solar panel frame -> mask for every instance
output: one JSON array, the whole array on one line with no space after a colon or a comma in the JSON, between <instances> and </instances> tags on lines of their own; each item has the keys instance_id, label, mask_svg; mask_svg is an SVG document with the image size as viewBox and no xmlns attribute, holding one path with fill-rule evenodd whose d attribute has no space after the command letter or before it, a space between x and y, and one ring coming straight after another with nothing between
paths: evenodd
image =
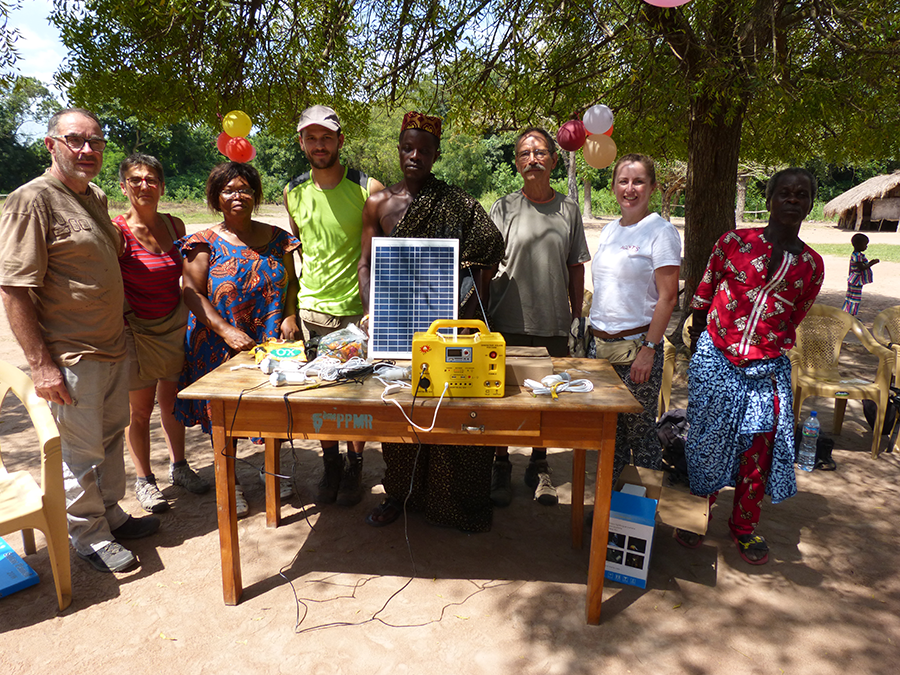
<instances>
[{"instance_id":1,"label":"solar panel frame","mask_svg":"<svg viewBox=\"0 0 900 675\"><path fill-rule=\"evenodd\" d=\"M435 319L458 319L459 261L459 241L454 239L372 237L368 354L370 358L412 359L412 334L427 330Z\"/></svg>"}]
</instances>

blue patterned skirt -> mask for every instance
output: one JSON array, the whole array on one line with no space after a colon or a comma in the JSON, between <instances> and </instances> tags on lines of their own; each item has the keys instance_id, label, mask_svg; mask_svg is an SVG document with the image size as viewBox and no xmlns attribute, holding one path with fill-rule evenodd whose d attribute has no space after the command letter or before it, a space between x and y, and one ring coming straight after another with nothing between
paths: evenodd
<instances>
[{"instance_id":1,"label":"blue patterned skirt","mask_svg":"<svg viewBox=\"0 0 900 675\"><path fill-rule=\"evenodd\" d=\"M751 445L754 435L775 430L772 466L765 490L775 504L794 495L797 491L794 469L794 428L790 362L787 356L754 361L744 368L736 367L715 347L709 334L703 332L689 366L689 399L687 415L690 424L685 450L691 489L697 495L708 495L723 487L735 485L741 456ZM774 401L776 394L779 400L779 412L776 425Z\"/></svg>"}]
</instances>

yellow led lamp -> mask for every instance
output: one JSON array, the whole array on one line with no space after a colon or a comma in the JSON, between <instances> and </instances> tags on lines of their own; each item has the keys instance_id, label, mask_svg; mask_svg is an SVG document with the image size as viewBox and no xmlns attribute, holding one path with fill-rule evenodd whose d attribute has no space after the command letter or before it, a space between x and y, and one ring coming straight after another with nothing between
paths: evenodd
<instances>
[{"instance_id":1,"label":"yellow led lamp","mask_svg":"<svg viewBox=\"0 0 900 675\"><path fill-rule=\"evenodd\" d=\"M412 344L412 364L413 392L418 396L439 397L447 386L447 397L503 397L505 390L505 341L501 333L489 332L484 322L476 320L435 320L427 331L414 333ZM442 328L474 328L479 332L469 335L445 335L437 332Z\"/></svg>"}]
</instances>

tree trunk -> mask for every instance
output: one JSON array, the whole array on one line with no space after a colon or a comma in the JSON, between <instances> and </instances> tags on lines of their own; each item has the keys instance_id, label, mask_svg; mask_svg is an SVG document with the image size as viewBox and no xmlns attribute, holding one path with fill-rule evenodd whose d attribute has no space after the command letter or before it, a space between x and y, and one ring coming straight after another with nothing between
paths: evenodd
<instances>
[{"instance_id":1,"label":"tree trunk","mask_svg":"<svg viewBox=\"0 0 900 675\"><path fill-rule=\"evenodd\" d=\"M577 179L576 152L569 152L568 171L568 194L573 201L578 202L577 185Z\"/></svg>"},{"instance_id":2,"label":"tree trunk","mask_svg":"<svg viewBox=\"0 0 900 675\"><path fill-rule=\"evenodd\" d=\"M665 220L670 221L671 207L671 200L672 192L665 189L661 191L661 199L660 216Z\"/></svg>"},{"instance_id":3,"label":"tree trunk","mask_svg":"<svg viewBox=\"0 0 900 675\"><path fill-rule=\"evenodd\" d=\"M735 211L735 220L737 224L740 224L743 219L744 212L746 207L746 191L750 180L750 176L739 176L737 183L737 197Z\"/></svg>"},{"instance_id":4,"label":"tree trunk","mask_svg":"<svg viewBox=\"0 0 900 675\"><path fill-rule=\"evenodd\" d=\"M590 179L586 178L584 180L584 195L583 216L583 220L591 219L593 217L592 212L592 199L591 190L592 188Z\"/></svg>"},{"instance_id":5,"label":"tree trunk","mask_svg":"<svg viewBox=\"0 0 900 675\"><path fill-rule=\"evenodd\" d=\"M689 155L685 201L684 261L681 273L685 283L683 306L687 311L694 292L705 269L712 247L720 236L735 226L735 203L736 183L744 108L734 112L729 121L723 111L714 111L712 98L700 96L692 104L689 132Z\"/></svg>"}]
</instances>

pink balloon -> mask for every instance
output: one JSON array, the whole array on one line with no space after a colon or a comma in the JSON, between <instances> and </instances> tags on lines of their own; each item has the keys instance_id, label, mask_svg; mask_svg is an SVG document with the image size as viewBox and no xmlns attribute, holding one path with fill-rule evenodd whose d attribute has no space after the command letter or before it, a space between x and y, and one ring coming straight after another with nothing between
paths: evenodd
<instances>
[{"instance_id":1,"label":"pink balloon","mask_svg":"<svg viewBox=\"0 0 900 675\"><path fill-rule=\"evenodd\" d=\"M216 146L219 152L224 155L227 155L226 150L227 143L233 138L223 131L219 135L216 142Z\"/></svg>"},{"instance_id":2,"label":"pink balloon","mask_svg":"<svg viewBox=\"0 0 900 675\"><path fill-rule=\"evenodd\" d=\"M570 120L561 126L557 135L557 141L562 149L568 151L577 151L584 145L587 134L582 120Z\"/></svg>"},{"instance_id":3,"label":"pink balloon","mask_svg":"<svg viewBox=\"0 0 900 675\"><path fill-rule=\"evenodd\" d=\"M254 147L252 147L252 153L250 157L247 161L251 161L255 159L257 155L257 149Z\"/></svg>"},{"instance_id":4,"label":"pink balloon","mask_svg":"<svg viewBox=\"0 0 900 675\"><path fill-rule=\"evenodd\" d=\"M252 144L245 138L241 137L235 137L227 142L225 155L232 161L242 163L248 162L252 158L254 151Z\"/></svg>"},{"instance_id":5,"label":"pink balloon","mask_svg":"<svg viewBox=\"0 0 900 675\"><path fill-rule=\"evenodd\" d=\"M690 0L645 0L648 4L659 7L666 8L671 8L680 6L686 4Z\"/></svg>"}]
</instances>

